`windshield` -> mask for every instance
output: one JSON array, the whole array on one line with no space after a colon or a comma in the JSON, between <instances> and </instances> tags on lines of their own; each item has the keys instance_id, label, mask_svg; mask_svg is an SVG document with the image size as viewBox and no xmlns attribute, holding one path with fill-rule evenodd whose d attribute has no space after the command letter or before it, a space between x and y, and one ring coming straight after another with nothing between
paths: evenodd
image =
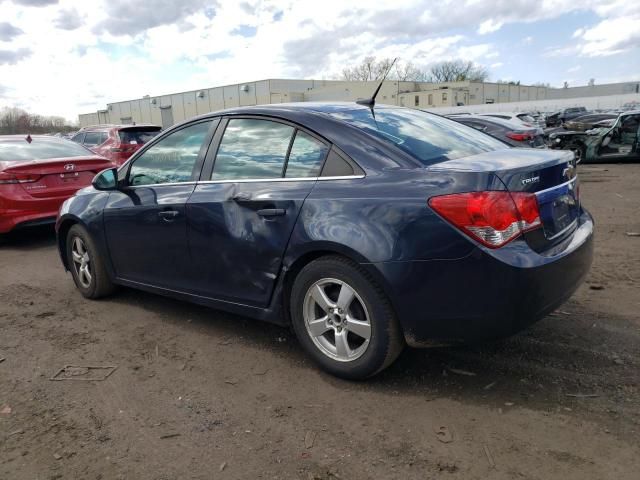
<instances>
[{"instance_id":1,"label":"windshield","mask_svg":"<svg viewBox=\"0 0 640 480\"><path fill-rule=\"evenodd\" d=\"M364 130L368 133L391 143L417 159L426 166L443 161L455 159L501 149L510 148L503 143L479 131L443 117L418 110L408 109L379 108L375 110L375 120L369 110L363 109L332 112L330 115Z\"/></svg>"},{"instance_id":2,"label":"windshield","mask_svg":"<svg viewBox=\"0 0 640 480\"><path fill-rule=\"evenodd\" d=\"M31 143L28 142L23 138L0 139L0 161L21 161L45 159L87 156L95 155L90 151L75 142L54 137L47 138L41 137L33 137Z\"/></svg>"}]
</instances>

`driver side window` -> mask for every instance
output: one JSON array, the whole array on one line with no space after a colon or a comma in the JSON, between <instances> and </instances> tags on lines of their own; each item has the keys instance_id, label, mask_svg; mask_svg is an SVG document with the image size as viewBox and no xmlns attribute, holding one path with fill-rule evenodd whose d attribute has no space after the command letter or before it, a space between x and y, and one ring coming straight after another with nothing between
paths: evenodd
<instances>
[{"instance_id":1,"label":"driver side window","mask_svg":"<svg viewBox=\"0 0 640 480\"><path fill-rule=\"evenodd\" d=\"M129 185L134 186L157 184L186 182L191 181L194 167L198 158L199 153L213 121L206 121L180 129L164 138L148 149L133 162L129 174Z\"/></svg>"}]
</instances>

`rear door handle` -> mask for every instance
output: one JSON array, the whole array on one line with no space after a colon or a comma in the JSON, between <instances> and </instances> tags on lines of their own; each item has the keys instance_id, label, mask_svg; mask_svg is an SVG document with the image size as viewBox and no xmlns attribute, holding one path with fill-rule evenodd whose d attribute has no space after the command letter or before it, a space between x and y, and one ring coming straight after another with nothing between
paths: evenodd
<instances>
[{"instance_id":1,"label":"rear door handle","mask_svg":"<svg viewBox=\"0 0 640 480\"><path fill-rule=\"evenodd\" d=\"M257 210L257 214L264 217L268 217L283 216L287 213L285 209L275 208L265 208L267 209L263 209Z\"/></svg>"},{"instance_id":2,"label":"rear door handle","mask_svg":"<svg viewBox=\"0 0 640 480\"><path fill-rule=\"evenodd\" d=\"M174 210L166 210L158 212L158 214L162 219L166 221L170 221L176 218L179 214L179 212Z\"/></svg>"}]
</instances>

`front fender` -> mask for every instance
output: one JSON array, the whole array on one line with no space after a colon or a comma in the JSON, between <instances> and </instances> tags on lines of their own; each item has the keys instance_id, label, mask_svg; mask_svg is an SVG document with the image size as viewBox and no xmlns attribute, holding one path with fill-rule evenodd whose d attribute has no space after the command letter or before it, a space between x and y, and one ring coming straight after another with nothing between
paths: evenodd
<instances>
[{"instance_id":1,"label":"front fender","mask_svg":"<svg viewBox=\"0 0 640 480\"><path fill-rule=\"evenodd\" d=\"M104 207L109 196L109 192L99 192L94 190L85 194L81 193L68 199L61 205L56 222L56 234L58 251L65 270L69 270L66 255L66 239L68 231L73 225L78 224L82 225L91 236L105 259L107 252L102 219ZM105 262L108 270L110 270L110 262Z\"/></svg>"}]
</instances>

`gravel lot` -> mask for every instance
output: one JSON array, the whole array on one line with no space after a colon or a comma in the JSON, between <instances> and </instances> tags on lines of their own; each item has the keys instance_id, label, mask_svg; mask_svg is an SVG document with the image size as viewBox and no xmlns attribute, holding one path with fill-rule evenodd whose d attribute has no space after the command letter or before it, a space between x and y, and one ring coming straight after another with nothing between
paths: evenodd
<instances>
[{"instance_id":1,"label":"gravel lot","mask_svg":"<svg viewBox=\"0 0 640 480\"><path fill-rule=\"evenodd\" d=\"M596 165L580 167L582 199L597 219L596 261L585 286L561 309L514 338L484 346L437 350L405 350L397 363L372 381L352 384L321 373L306 359L289 330L125 288L109 300L84 301L59 263L51 229L30 230L11 235L0 245L0 359L0 437L0 479L175 479L250 478L351 479L372 478L531 479L637 479L640 466L640 238L625 232L640 232L640 165ZM115 365L118 369L103 382L49 380L64 365Z\"/></svg>"}]
</instances>

